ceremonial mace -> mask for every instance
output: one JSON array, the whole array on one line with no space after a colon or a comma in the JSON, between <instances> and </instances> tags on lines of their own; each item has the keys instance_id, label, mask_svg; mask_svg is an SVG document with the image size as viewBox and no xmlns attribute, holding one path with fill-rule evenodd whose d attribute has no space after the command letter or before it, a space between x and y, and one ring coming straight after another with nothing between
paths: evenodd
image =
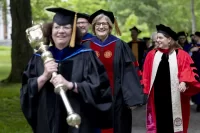
<instances>
[{"instance_id":1,"label":"ceremonial mace","mask_svg":"<svg viewBox=\"0 0 200 133\"><path fill-rule=\"evenodd\" d=\"M49 46L45 44L47 39L48 38L44 37L43 29L43 25L42 24L38 24L36 25L31 27L26 30L26 34L30 44L32 48L42 53L41 56L42 59L44 63L51 61L55 61L55 59L53 57L51 52L49 51L48 50ZM81 117L76 113L73 110L66 95L64 90L67 90L67 87L61 83L54 88L54 92L60 95L62 99L64 104L67 111L68 116L67 116L66 120L68 124L69 125L78 129L81 122ZM51 74L53 75L51 76L55 76L58 74L55 72Z\"/></svg>"}]
</instances>

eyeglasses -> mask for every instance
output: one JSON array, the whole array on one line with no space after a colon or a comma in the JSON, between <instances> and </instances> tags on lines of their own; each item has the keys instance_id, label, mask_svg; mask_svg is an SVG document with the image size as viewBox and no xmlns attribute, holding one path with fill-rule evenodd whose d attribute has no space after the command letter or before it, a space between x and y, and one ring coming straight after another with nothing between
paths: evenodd
<instances>
[{"instance_id":1,"label":"eyeglasses","mask_svg":"<svg viewBox=\"0 0 200 133\"><path fill-rule=\"evenodd\" d=\"M80 24L84 25L88 24L88 22L77 22L77 25L82 25Z\"/></svg>"},{"instance_id":2,"label":"eyeglasses","mask_svg":"<svg viewBox=\"0 0 200 133\"><path fill-rule=\"evenodd\" d=\"M107 22L101 22L103 23L97 22L95 25L95 27L100 27L102 25L104 27L108 27L109 26Z\"/></svg>"}]
</instances>

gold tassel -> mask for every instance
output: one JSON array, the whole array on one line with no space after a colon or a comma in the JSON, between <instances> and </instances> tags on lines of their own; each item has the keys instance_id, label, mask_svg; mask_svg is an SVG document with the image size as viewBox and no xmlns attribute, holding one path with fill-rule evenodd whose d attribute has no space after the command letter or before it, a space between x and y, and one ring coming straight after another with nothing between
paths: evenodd
<instances>
[{"instance_id":1,"label":"gold tassel","mask_svg":"<svg viewBox=\"0 0 200 133\"><path fill-rule=\"evenodd\" d=\"M77 13L75 13L74 21L73 26L72 34L70 42L70 47L74 47L75 45L76 33L76 29L77 17Z\"/></svg>"},{"instance_id":2,"label":"gold tassel","mask_svg":"<svg viewBox=\"0 0 200 133\"><path fill-rule=\"evenodd\" d=\"M121 32L118 25L116 18L114 16L114 22L116 33L117 35L121 36Z\"/></svg>"}]
</instances>

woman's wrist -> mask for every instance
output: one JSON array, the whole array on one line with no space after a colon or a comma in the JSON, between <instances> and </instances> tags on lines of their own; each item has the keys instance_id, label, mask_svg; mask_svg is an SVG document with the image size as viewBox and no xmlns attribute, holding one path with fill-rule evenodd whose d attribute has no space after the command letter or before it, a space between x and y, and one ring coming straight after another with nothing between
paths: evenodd
<instances>
[{"instance_id":1,"label":"woman's wrist","mask_svg":"<svg viewBox=\"0 0 200 133\"><path fill-rule=\"evenodd\" d=\"M68 82L66 85L68 90L72 90L74 85L73 82Z\"/></svg>"},{"instance_id":2,"label":"woman's wrist","mask_svg":"<svg viewBox=\"0 0 200 133\"><path fill-rule=\"evenodd\" d=\"M70 91L79 92L77 90L77 86L76 82L69 82L65 85L67 86L67 90L72 90Z\"/></svg>"},{"instance_id":3,"label":"woman's wrist","mask_svg":"<svg viewBox=\"0 0 200 133\"><path fill-rule=\"evenodd\" d=\"M39 76L37 80L38 84L38 91L40 91L40 90L43 86L48 80L47 77L44 76L44 75L40 75L42 76Z\"/></svg>"}]
</instances>

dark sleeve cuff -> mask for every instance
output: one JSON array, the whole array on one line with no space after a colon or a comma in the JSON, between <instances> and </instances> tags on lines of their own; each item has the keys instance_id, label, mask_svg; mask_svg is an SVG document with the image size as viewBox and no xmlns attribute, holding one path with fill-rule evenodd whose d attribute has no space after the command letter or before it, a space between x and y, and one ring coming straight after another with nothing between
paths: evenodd
<instances>
[{"instance_id":1,"label":"dark sleeve cuff","mask_svg":"<svg viewBox=\"0 0 200 133\"><path fill-rule=\"evenodd\" d=\"M38 77L34 77L36 78L30 78L28 81L28 86L29 90L28 88L30 96L33 97L37 94L38 94L38 85L37 81Z\"/></svg>"}]
</instances>

